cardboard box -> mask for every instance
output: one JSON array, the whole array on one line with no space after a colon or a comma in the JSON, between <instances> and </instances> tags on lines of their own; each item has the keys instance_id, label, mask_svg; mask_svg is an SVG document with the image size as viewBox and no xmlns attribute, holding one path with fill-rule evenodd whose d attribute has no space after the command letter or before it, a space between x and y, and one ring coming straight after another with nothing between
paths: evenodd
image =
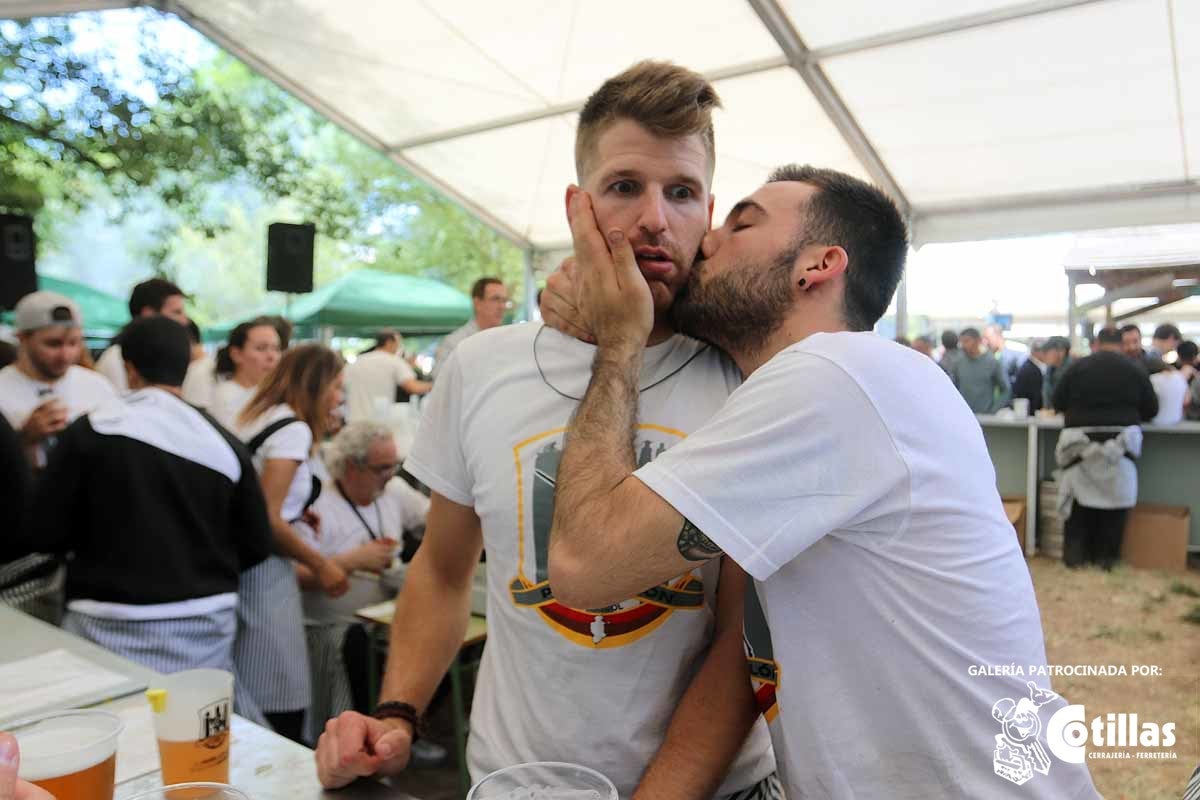
<instances>
[{"instance_id":1,"label":"cardboard box","mask_svg":"<svg viewBox=\"0 0 1200 800\"><path fill-rule=\"evenodd\" d=\"M1024 550L1024 542L1026 523L1026 502L1024 498L1014 497L1002 498L1004 509L1007 517L1009 521L1014 527L1018 541Z\"/></svg>"},{"instance_id":2,"label":"cardboard box","mask_svg":"<svg viewBox=\"0 0 1200 800\"><path fill-rule=\"evenodd\" d=\"M1159 569L1175 572L1186 572L1190 524L1190 509L1185 506L1173 506L1150 504L1139 504L1129 512L1124 534L1121 558L1131 566L1148 569Z\"/></svg>"}]
</instances>

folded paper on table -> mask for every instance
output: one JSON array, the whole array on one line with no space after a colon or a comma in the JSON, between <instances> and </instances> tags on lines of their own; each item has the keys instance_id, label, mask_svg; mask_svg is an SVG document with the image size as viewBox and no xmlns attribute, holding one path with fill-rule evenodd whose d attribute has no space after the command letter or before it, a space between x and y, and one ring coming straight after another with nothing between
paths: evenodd
<instances>
[{"instance_id":1,"label":"folded paper on table","mask_svg":"<svg viewBox=\"0 0 1200 800\"><path fill-rule=\"evenodd\" d=\"M79 707L124 695L142 688L127 675L105 668L90 660L60 648L0 665L0 722L11 722L47 711Z\"/></svg>"}]
</instances>

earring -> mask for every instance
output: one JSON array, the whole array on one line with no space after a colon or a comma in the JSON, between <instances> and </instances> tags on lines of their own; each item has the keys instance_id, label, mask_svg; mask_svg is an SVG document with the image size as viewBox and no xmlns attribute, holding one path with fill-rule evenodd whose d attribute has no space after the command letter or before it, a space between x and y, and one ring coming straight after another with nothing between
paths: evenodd
<instances>
[{"instance_id":1,"label":"earring","mask_svg":"<svg viewBox=\"0 0 1200 800\"><path fill-rule=\"evenodd\" d=\"M806 279L803 278L799 280L798 285L800 287L804 287L807 283Z\"/></svg>"}]
</instances>

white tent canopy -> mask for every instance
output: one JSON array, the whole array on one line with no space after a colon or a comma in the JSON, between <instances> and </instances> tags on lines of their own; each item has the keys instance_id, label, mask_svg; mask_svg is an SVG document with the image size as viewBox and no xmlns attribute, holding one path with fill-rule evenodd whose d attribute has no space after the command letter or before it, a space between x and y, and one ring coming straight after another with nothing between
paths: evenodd
<instances>
[{"instance_id":1,"label":"white tent canopy","mask_svg":"<svg viewBox=\"0 0 1200 800\"><path fill-rule=\"evenodd\" d=\"M572 151L576 114L586 96L606 78L642 58L670 59L711 76L727 108L717 120L717 216L763 181L771 167L791 161L815 163L869 178L889 191L911 216L916 244L1069 230L1193 221L1200 218L1200 6L1197 0L911 0L605 0L509 0L499 3L470 0L162 0L0 0L0 17L14 18L139 5L173 12L322 113L459 201L514 242L532 251L554 250L567 240L562 191L574 179Z\"/></svg>"}]
</instances>

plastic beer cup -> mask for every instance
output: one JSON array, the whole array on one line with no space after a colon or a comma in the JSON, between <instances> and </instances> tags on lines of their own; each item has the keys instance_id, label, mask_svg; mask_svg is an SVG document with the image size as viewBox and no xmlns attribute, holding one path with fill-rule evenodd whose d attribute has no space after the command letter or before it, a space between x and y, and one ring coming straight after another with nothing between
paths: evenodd
<instances>
[{"instance_id":1,"label":"plastic beer cup","mask_svg":"<svg viewBox=\"0 0 1200 800\"><path fill-rule=\"evenodd\" d=\"M183 798L190 800L251 800L248 795L231 786L222 783L200 782L193 782L162 787L138 795L128 800L179 800Z\"/></svg>"},{"instance_id":2,"label":"plastic beer cup","mask_svg":"<svg viewBox=\"0 0 1200 800\"><path fill-rule=\"evenodd\" d=\"M19 777L40 786L56 797L74 800L112 800L114 794L117 741L123 725L116 715L104 711L77 710L56 712L18 723L9 730L17 739L21 754Z\"/></svg>"},{"instance_id":3,"label":"plastic beer cup","mask_svg":"<svg viewBox=\"0 0 1200 800\"><path fill-rule=\"evenodd\" d=\"M466 800L619 800L616 788L609 779L597 771L578 765L560 762L537 762L511 766L492 773L475 784L468 793Z\"/></svg>"},{"instance_id":4,"label":"plastic beer cup","mask_svg":"<svg viewBox=\"0 0 1200 800\"><path fill-rule=\"evenodd\" d=\"M227 783L229 776L229 754L230 730L233 707L233 675L227 671L212 669L195 669L168 675L157 681L146 693L152 709L164 785L198 782ZM172 797L185 797L181 792Z\"/></svg>"}]
</instances>

